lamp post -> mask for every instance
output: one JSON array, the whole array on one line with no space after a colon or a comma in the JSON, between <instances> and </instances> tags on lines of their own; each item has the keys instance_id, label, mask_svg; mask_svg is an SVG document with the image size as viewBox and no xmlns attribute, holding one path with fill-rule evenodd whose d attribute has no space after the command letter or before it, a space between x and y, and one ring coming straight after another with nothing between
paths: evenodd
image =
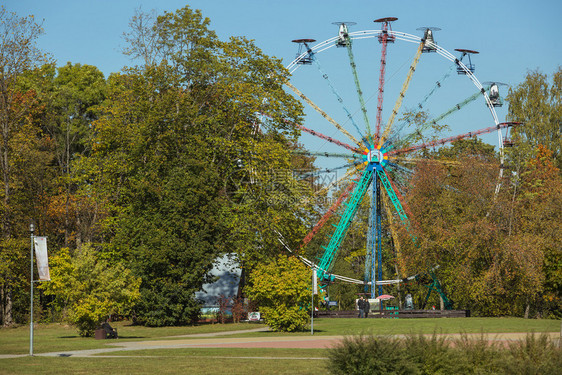
<instances>
[{"instance_id":1,"label":"lamp post","mask_svg":"<svg viewBox=\"0 0 562 375\"><path fill-rule=\"evenodd\" d=\"M30 317L30 356L33 356L33 279L34 271L33 267L34 245L34 226L32 222L30 225L31 249L30 247L30 289L31 293L30 294L31 298Z\"/></svg>"}]
</instances>

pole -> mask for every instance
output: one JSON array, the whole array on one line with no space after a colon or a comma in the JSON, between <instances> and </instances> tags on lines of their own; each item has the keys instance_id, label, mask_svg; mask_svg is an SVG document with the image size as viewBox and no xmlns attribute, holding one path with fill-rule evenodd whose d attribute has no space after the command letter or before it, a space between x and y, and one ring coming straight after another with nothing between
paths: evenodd
<instances>
[{"instance_id":1,"label":"pole","mask_svg":"<svg viewBox=\"0 0 562 375\"><path fill-rule=\"evenodd\" d=\"M33 279L34 271L33 267L34 245L34 225L30 223L30 235L31 239L30 258L30 300L31 298L30 307L30 356L33 356L33 299L34 301L33 294Z\"/></svg>"},{"instance_id":2,"label":"pole","mask_svg":"<svg viewBox=\"0 0 562 375\"><path fill-rule=\"evenodd\" d=\"M311 335L315 334L314 333L314 327L313 329L314 323L314 316L313 318L314 310L314 295L315 289L314 291L315 282L314 277L315 279L314 265L312 265L312 279L311 295L312 299L311 308Z\"/></svg>"}]
</instances>

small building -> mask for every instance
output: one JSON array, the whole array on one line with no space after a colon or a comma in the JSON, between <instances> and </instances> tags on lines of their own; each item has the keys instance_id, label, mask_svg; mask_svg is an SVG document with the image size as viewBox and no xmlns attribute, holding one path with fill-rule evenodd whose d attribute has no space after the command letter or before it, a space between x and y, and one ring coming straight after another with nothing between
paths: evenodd
<instances>
[{"instance_id":1,"label":"small building","mask_svg":"<svg viewBox=\"0 0 562 375\"><path fill-rule=\"evenodd\" d=\"M225 254L215 260L213 267L210 273L216 280L211 283L203 285L202 290L196 293L196 298L204 302L201 311L202 318L207 319L212 319L216 317L219 311L219 298L224 297L233 299L239 295L239 289L242 273L239 260L235 254Z\"/></svg>"}]
</instances>

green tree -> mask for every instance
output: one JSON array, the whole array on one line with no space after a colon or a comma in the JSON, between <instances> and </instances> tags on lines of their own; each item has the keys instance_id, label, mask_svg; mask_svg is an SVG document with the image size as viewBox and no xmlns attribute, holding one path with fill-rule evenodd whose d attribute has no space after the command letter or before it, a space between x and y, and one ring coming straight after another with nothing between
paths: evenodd
<instances>
[{"instance_id":1,"label":"green tree","mask_svg":"<svg viewBox=\"0 0 562 375\"><path fill-rule=\"evenodd\" d=\"M25 201L26 194L31 195L39 193L33 189L38 185L34 183L25 190L25 183L38 181L33 175L34 169L45 163L35 163L38 149L33 146L39 143L37 124L33 122L34 114L37 110L36 92L30 91L19 90L18 82L23 73L44 63L46 59L36 45L37 38L42 34L43 30L33 17L20 17L16 14L8 11L2 6L0 10L0 162L2 185L0 192L0 250L9 252L1 257L14 255L14 259L18 259L12 239L17 239L19 233L26 233L25 228L29 222L29 214L37 200ZM3 325L11 325L13 321L13 306L15 294L21 296L25 293L15 293L16 280L11 276L19 266L15 265L16 269L0 273L0 301Z\"/></svg>"},{"instance_id":2,"label":"green tree","mask_svg":"<svg viewBox=\"0 0 562 375\"><path fill-rule=\"evenodd\" d=\"M98 325L113 315L128 315L139 296L140 279L132 275L131 271L126 268L120 263L112 263L100 258L100 255L91 244L85 244L72 255L68 248L61 249L56 256L52 256L50 260L50 267L51 281L40 286L46 296L54 296L53 307L62 312L66 319L76 326L82 336L91 336Z\"/></svg>"},{"instance_id":3,"label":"green tree","mask_svg":"<svg viewBox=\"0 0 562 375\"><path fill-rule=\"evenodd\" d=\"M105 92L105 80L103 74L95 66L68 63L56 69L53 63L26 73L19 85L26 90L34 90L43 108L39 117L40 124L44 137L49 138L55 151L53 163L58 168L53 168L57 176L53 190L45 199L46 210L49 217L49 226L45 228L50 234L51 243L67 247L73 242L73 247L79 247L83 240L88 242L93 240L92 232L93 218L100 210L95 206L95 202L86 194L80 195L77 185L78 180L73 168L73 162L84 155L88 155L92 125L97 116L94 108L103 101Z\"/></svg>"},{"instance_id":4,"label":"green tree","mask_svg":"<svg viewBox=\"0 0 562 375\"><path fill-rule=\"evenodd\" d=\"M510 88L509 93L506 99L509 103L509 112L508 117L510 121L522 122L522 125L513 128L513 139L517 145L508 154L514 162L520 165L531 159L538 146L542 145L550 150L558 168L562 168L562 81L562 70L560 66L552 75L552 79L549 83L548 76L537 70L529 72L524 81L515 88Z\"/></svg>"},{"instance_id":5,"label":"green tree","mask_svg":"<svg viewBox=\"0 0 562 375\"><path fill-rule=\"evenodd\" d=\"M280 255L275 261L258 265L251 274L249 282L245 290L249 298L258 305L265 318L266 323L275 331L286 331L290 332L304 329L309 320L311 297L311 270L304 265L298 258Z\"/></svg>"},{"instance_id":6,"label":"green tree","mask_svg":"<svg viewBox=\"0 0 562 375\"><path fill-rule=\"evenodd\" d=\"M281 84L288 74L279 61L266 56L251 42L240 37L222 43L207 27L209 20L187 7L158 18L155 28L163 45L164 58L112 75L108 81L106 102L100 108L102 115L93 124L92 153L76 164L85 190L107 203L108 215L104 222L106 241L104 253L108 259L125 259L135 274L142 278L141 299L136 308L136 317L140 323L151 325L173 325L194 322L199 312L199 304L193 296L207 280L214 259L223 252L237 252L247 268L281 249L274 229L282 224L291 237L296 232L301 239L303 215L293 214L301 205L302 186L289 174L292 164L291 149L295 148L297 133L291 124L300 119L300 108L292 97L284 91ZM273 250L265 252L268 243L274 244Z\"/></svg>"}]
</instances>

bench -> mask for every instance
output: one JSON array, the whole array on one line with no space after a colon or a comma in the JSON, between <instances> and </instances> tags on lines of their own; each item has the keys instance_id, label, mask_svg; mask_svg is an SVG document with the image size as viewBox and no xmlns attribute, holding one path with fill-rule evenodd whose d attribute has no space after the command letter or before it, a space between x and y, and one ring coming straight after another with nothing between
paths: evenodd
<instances>
[{"instance_id":1,"label":"bench","mask_svg":"<svg viewBox=\"0 0 562 375\"><path fill-rule=\"evenodd\" d=\"M117 339L118 337L117 330L111 327L111 325L107 322L105 322L101 325L101 329L103 329L105 333L106 337L112 339L112 338Z\"/></svg>"}]
</instances>

